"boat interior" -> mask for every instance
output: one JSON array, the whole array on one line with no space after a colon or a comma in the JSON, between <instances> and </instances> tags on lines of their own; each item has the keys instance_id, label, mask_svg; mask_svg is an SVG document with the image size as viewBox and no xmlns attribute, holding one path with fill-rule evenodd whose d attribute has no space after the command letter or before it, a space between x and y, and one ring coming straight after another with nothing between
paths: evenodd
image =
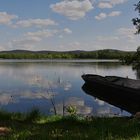
<instances>
[{"instance_id":1,"label":"boat interior","mask_svg":"<svg viewBox=\"0 0 140 140\"><path fill-rule=\"evenodd\" d=\"M105 76L105 80L106 80L115 84L118 85L122 86L136 89L140 89L140 80L135 80L121 77L113 76Z\"/></svg>"}]
</instances>

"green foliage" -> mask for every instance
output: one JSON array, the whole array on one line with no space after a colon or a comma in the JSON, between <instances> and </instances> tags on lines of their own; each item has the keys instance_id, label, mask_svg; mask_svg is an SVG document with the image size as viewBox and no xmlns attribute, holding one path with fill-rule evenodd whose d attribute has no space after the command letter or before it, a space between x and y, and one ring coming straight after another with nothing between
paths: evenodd
<instances>
[{"instance_id":1,"label":"green foliage","mask_svg":"<svg viewBox=\"0 0 140 140\"><path fill-rule=\"evenodd\" d=\"M136 17L138 18L133 18L132 21L137 30L136 34L139 34L140 32L140 18ZM135 3L135 8L136 6L135 10L138 11L139 15L140 13L140 0L136 5Z\"/></svg>"},{"instance_id":2,"label":"green foliage","mask_svg":"<svg viewBox=\"0 0 140 140\"><path fill-rule=\"evenodd\" d=\"M70 116L76 116L77 112L77 108L74 106L70 105L66 107L66 112L68 112Z\"/></svg>"},{"instance_id":3,"label":"green foliage","mask_svg":"<svg viewBox=\"0 0 140 140\"><path fill-rule=\"evenodd\" d=\"M106 50L89 51L81 51L59 52L31 52L33 51L27 52L22 51L16 52L12 51L6 52L0 52L0 58L3 59L119 59L124 56L128 55L129 53L132 54L134 53L132 52L127 52L123 51L113 50L106 49Z\"/></svg>"},{"instance_id":4,"label":"green foliage","mask_svg":"<svg viewBox=\"0 0 140 140\"><path fill-rule=\"evenodd\" d=\"M132 64L133 65L133 69L140 69L140 47L138 47L137 50L138 51L133 54L129 54L125 56L120 59L124 64Z\"/></svg>"},{"instance_id":5,"label":"green foliage","mask_svg":"<svg viewBox=\"0 0 140 140\"><path fill-rule=\"evenodd\" d=\"M41 114L39 110L40 109L33 109L31 112L27 113L25 121L33 122L38 120L40 118Z\"/></svg>"},{"instance_id":6,"label":"green foliage","mask_svg":"<svg viewBox=\"0 0 140 140\"><path fill-rule=\"evenodd\" d=\"M140 46L139 48L138 46L137 51L135 54L134 59L133 57L131 63L133 63L133 68L136 69L140 69ZM140 19L138 16L137 18L133 18L132 20L134 25L136 28L137 29L136 34L139 34L140 32ZM140 16L140 1L136 4L135 5L135 10L138 11L138 12ZM126 58L125 60L127 60Z\"/></svg>"},{"instance_id":7,"label":"green foliage","mask_svg":"<svg viewBox=\"0 0 140 140\"><path fill-rule=\"evenodd\" d=\"M12 115L10 115L12 114L5 111L1 110L0 113L0 120L10 120Z\"/></svg>"},{"instance_id":8,"label":"green foliage","mask_svg":"<svg viewBox=\"0 0 140 140\"><path fill-rule=\"evenodd\" d=\"M128 65L133 63L134 61L135 59L136 61L136 53L134 54L127 54L127 55L120 58L121 62L125 64L129 64Z\"/></svg>"},{"instance_id":9,"label":"green foliage","mask_svg":"<svg viewBox=\"0 0 140 140\"><path fill-rule=\"evenodd\" d=\"M132 63L133 64L133 68L136 69L140 69L140 47L137 48L137 53L136 51L135 56Z\"/></svg>"},{"instance_id":10,"label":"green foliage","mask_svg":"<svg viewBox=\"0 0 140 140\"><path fill-rule=\"evenodd\" d=\"M0 140L24 140L28 139L33 140L37 139L42 140L53 140L57 139L66 140L76 139L81 140L89 140L93 139L100 140L127 140L125 139L132 140L136 140L140 138L140 127L139 120L131 118L118 118L120 117L114 118L100 118L92 117L89 119L84 119L80 120L76 119L72 119L71 117L67 117L67 119L63 119L63 117L47 116L42 116L48 120L50 121L46 121L43 123L34 122L18 121L15 120L13 121L6 120L4 121L0 119L0 122L1 126L6 126L4 127L10 128L11 132L10 133L0 137Z\"/></svg>"},{"instance_id":11,"label":"green foliage","mask_svg":"<svg viewBox=\"0 0 140 140\"><path fill-rule=\"evenodd\" d=\"M88 117L88 119L83 117L82 119L74 118L67 116L64 117L60 116L45 116L45 115L38 117L36 116L39 116L38 110L33 110L27 114L15 113L9 113L4 111L0 111L0 121L1 127L5 127L9 129L10 131L4 135L0 135L0 140L24 140L28 139L32 140L36 139L43 140L48 140L59 139L66 140L76 139L85 140L85 139L89 140L93 139L100 140L120 140L130 139L135 140L140 139L140 124L138 119L124 117L120 118L119 117L109 118L104 118ZM74 107L69 107L68 111L72 114L76 114L74 113L76 112ZM28 115L31 121L24 121L28 118L28 117ZM33 120L37 120L35 119L36 117L38 121L32 121ZM3 117L5 116L6 118Z\"/></svg>"}]
</instances>

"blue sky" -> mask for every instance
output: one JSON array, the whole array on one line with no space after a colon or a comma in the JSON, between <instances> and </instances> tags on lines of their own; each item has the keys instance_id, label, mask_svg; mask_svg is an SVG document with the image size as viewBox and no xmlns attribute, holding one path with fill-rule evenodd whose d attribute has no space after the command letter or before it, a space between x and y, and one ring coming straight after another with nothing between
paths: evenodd
<instances>
[{"instance_id":1,"label":"blue sky","mask_svg":"<svg viewBox=\"0 0 140 140\"><path fill-rule=\"evenodd\" d=\"M0 50L26 49L29 50L55 50L59 51L72 50L88 50L109 49L132 50L136 50L140 43L140 35L134 35L135 29L131 21L133 18L138 16L138 12L134 11L135 7L134 6L139 0L11 0L13 1L5 0L0 0Z\"/></svg>"}]
</instances>

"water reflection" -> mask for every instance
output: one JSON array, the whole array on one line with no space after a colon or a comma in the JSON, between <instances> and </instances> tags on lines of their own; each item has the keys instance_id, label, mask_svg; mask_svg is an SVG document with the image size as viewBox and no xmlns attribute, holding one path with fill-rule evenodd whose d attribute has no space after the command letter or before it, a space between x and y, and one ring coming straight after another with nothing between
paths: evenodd
<instances>
[{"instance_id":1,"label":"water reflection","mask_svg":"<svg viewBox=\"0 0 140 140\"><path fill-rule=\"evenodd\" d=\"M131 66L126 66L122 65L118 62L106 62L108 61L100 62L95 62L91 60L80 60L64 61L65 62L57 61L34 61L30 60L25 62L24 60L20 61L10 60L6 61L2 60L0 62L0 78L1 76L0 85L0 108L10 111L15 111L25 112L29 110L34 106L39 108L43 113L52 114L54 113L52 102L52 98L54 101L58 115L63 113L63 106L67 106L72 105L76 107L78 114L89 115L95 115L99 116L113 114L121 114L120 109L113 106L103 101L88 95L84 92L81 88L84 82L81 78L82 73L87 73L105 75L116 75L125 77L128 75L132 78L136 79L135 71L132 70ZM126 112L124 112L123 115L130 115Z\"/></svg>"},{"instance_id":2,"label":"water reflection","mask_svg":"<svg viewBox=\"0 0 140 140\"><path fill-rule=\"evenodd\" d=\"M87 106L85 105L85 101L83 99L75 97L71 97L66 100L56 105L56 110L58 115L59 114L63 115L63 114L67 115L68 113L66 109L68 106L72 106L76 108L76 113L80 115L91 115L92 113L92 107ZM51 110L53 110L52 108Z\"/></svg>"}]
</instances>

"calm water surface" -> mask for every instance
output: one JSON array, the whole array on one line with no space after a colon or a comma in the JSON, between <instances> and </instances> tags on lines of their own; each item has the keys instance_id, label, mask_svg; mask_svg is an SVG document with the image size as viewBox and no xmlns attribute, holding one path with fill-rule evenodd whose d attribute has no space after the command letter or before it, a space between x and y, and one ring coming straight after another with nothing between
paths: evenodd
<instances>
[{"instance_id":1,"label":"calm water surface","mask_svg":"<svg viewBox=\"0 0 140 140\"><path fill-rule=\"evenodd\" d=\"M52 100L54 103L58 114L63 114L63 106L67 106L71 105L76 106L78 115L79 114L85 115L108 116L116 114L125 116L130 115L129 113L98 99L86 94L81 88L84 82L81 78L82 73L87 73L105 75L115 75L124 77L128 76L129 78L138 79L137 72L133 71L131 66L122 65L118 62L108 61L105 60L100 62L91 60L74 60L70 61L66 60L52 60L54 61L48 60L47 61L43 60L0 60L0 108L8 111L15 112L25 112L29 111L33 108L39 108L43 113L50 114L54 114L53 106L52 105Z\"/></svg>"}]
</instances>

